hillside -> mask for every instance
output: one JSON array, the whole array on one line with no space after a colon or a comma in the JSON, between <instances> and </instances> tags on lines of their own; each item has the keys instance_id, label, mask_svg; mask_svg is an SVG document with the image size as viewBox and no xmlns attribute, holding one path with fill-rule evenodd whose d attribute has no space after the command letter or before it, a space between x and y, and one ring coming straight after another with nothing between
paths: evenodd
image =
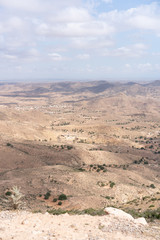
<instances>
[{"instance_id":1,"label":"hillside","mask_svg":"<svg viewBox=\"0 0 160 240\"><path fill-rule=\"evenodd\" d=\"M111 83L104 81L95 81L91 82L29 83L0 83L0 196L1 202L0 209L5 210L9 208L3 203L6 191L15 185L19 187L24 195L27 207L35 211L45 211L49 209L83 210L91 207L96 209L108 206L113 206L124 209L130 209L142 213L148 209L153 211L159 208L160 198L160 161L159 157L160 151L160 102L159 98L160 92L159 81L147 84L127 83ZM67 196L67 200L58 205L58 201L52 201L62 193ZM51 192L48 200L44 197L47 192Z\"/></svg>"}]
</instances>

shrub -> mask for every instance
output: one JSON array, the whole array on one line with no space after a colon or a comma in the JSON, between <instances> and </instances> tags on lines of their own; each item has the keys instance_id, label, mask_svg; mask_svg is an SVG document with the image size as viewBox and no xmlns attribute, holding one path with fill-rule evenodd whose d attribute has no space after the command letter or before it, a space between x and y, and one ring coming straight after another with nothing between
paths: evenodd
<instances>
[{"instance_id":1,"label":"shrub","mask_svg":"<svg viewBox=\"0 0 160 240\"><path fill-rule=\"evenodd\" d=\"M60 201L59 200L58 205L62 205L62 202Z\"/></svg>"},{"instance_id":2,"label":"shrub","mask_svg":"<svg viewBox=\"0 0 160 240\"><path fill-rule=\"evenodd\" d=\"M78 168L79 171L84 172L85 170L86 169L80 168Z\"/></svg>"},{"instance_id":3,"label":"shrub","mask_svg":"<svg viewBox=\"0 0 160 240\"><path fill-rule=\"evenodd\" d=\"M10 143L5 144L9 147L12 147L13 149L13 145Z\"/></svg>"},{"instance_id":4,"label":"shrub","mask_svg":"<svg viewBox=\"0 0 160 240\"><path fill-rule=\"evenodd\" d=\"M151 184L150 187L154 189L155 188L156 188L154 184Z\"/></svg>"},{"instance_id":5,"label":"shrub","mask_svg":"<svg viewBox=\"0 0 160 240\"><path fill-rule=\"evenodd\" d=\"M113 188L113 187L115 184L115 183L110 181L110 187Z\"/></svg>"},{"instance_id":6,"label":"shrub","mask_svg":"<svg viewBox=\"0 0 160 240\"><path fill-rule=\"evenodd\" d=\"M25 202L22 201L22 198L25 196L20 192L20 188L16 187L18 186L13 186L11 190L11 191L6 192L9 194L7 194L8 198L7 202L9 202L9 203L14 210L18 209L23 205L21 204Z\"/></svg>"},{"instance_id":7,"label":"shrub","mask_svg":"<svg viewBox=\"0 0 160 240\"><path fill-rule=\"evenodd\" d=\"M44 196L44 200L45 198L46 200L49 199L49 198L51 195L49 190Z\"/></svg>"},{"instance_id":8,"label":"shrub","mask_svg":"<svg viewBox=\"0 0 160 240\"><path fill-rule=\"evenodd\" d=\"M65 194L61 194L58 198L58 200L67 200L67 196Z\"/></svg>"},{"instance_id":9,"label":"shrub","mask_svg":"<svg viewBox=\"0 0 160 240\"><path fill-rule=\"evenodd\" d=\"M148 161L144 161L144 164L148 164Z\"/></svg>"},{"instance_id":10,"label":"shrub","mask_svg":"<svg viewBox=\"0 0 160 240\"><path fill-rule=\"evenodd\" d=\"M12 192L10 191L8 191L4 194L7 196L11 196L12 194Z\"/></svg>"},{"instance_id":11,"label":"shrub","mask_svg":"<svg viewBox=\"0 0 160 240\"><path fill-rule=\"evenodd\" d=\"M74 147L73 146L69 146L68 144L67 149L70 150Z\"/></svg>"},{"instance_id":12,"label":"shrub","mask_svg":"<svg viewBox=\"0 0 160 240\"><path fill-rule=\"evenodd\" d=\"M55 198L54 197L53 202L57 202L57 200L59 199Z\"/></svg>"}]
</instances>

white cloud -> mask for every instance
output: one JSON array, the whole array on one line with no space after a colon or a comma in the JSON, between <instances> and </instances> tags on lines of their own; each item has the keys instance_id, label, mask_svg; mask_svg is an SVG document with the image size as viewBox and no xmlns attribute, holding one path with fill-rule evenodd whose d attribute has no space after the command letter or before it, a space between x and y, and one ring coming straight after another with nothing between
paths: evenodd
<instances>
[{"instance_id":1,"label":"white cloud","mask_svg":"<svg viewBox=\"0 0 160 240\"><path fill-rule=\"evenodd\" d=\"M9 60L16 60L17 58L17 56L15 55L8 54L4 54L3 57Z\"/></svg>"},{"instance_id":2,"label":"white cloud","mask_svg":"<svg viewBox=\"0 0 160 240\"><path fill-rule=\"evenodd\" d=\"M78 37L91 37L108 36L114 32L114 28L106 23L105 23L101 21L92 21L88 22L72 22L60 23L56 23L53 25L44 23L38 26L37 31L38 34L55 37L71 37L69 38Z\"/></svg>"},{"instance_id":3,"label":"white cloud","mask_svg":"<svg viewBox=\"0 0 160 240\"><path fill-rule=\"evenodd\" d=\"M2 5L3 7L19 10L30 11L34 11L43 10L41 9L42 5L40 0L29 0L25 1L19 0L0 0L0 5Z\"/></svg>"},{"instance_id":4,"label":"white cloud","mask_svg":"<svg viewBox=\"0 0 160 240\"><path fill-rule=\"evenodd\" d=\"M126 65L125 63L125 67L128 69L132 68L131 67L131 65L127 63Z\"/></svg>"},{"instance_id":5,"label":"white cloud","mask_svg":"<svg viewBox=\"0 0 160 240\"><path fill-rule=\"evenodd\" d=\"M65 66L69 69L71 61L74 61L74 65L76 69L84 66L78 66L84 62L77 59L86 60L85 63L90 63L83 71L90 72L94 71L100 72L100 65L104 67L103 74L118 65L123 60L121 67L127 72L131 72L135 68L142 72L154 69L158 71L159 65L156 67L151 58L159 59L159 52L155 52L156 46L152 50L152 45L157 43L157 36L160 36L160 5L157 3L142 5L125 10L118 10L108 11L107 7L104 3L109 4L113 2L113 5L109 5L109 8L114 6L114 1L110 0L63 0L59 1L53 0L0 0L0 7L1 11L0 18L0 52L1 62L5 63L7 70L9 64L14 65L14 69L18 71L17 66L22 66L22 70L27 69L26 65L36 61L36 66L40 73L50 65L58 65L57 74L62 72L60 69ZM150 37L146 40L146 34L150 33ZM139 37L140 33L142 38L135 38L136 33ZM111 67L105 67L108 63ZM72 55L72 59L68 57ZM69 64L66 60L70 60ZM100 8L105 5L105 8ZM154 44L151 40L154 39ZM95 68L96 64L99 67ZM51 66L51 71L54 69Z\"/></svg>"},{"instance_id":6,"label":"white cloud","mask_svg":"<svg viewBox=\"0 0 160 240\"><path fill-rule=\"evenodd\" d=\"M111 49L106 49L103 53L104 56L108 56L125 57L139 57L145 55L146 53L147 46L141 43L136 43L138 44L134 44L129 46L123 46L116 49L110 50Z\"/></svg>"},{"instance_id":7,"label":"white cloud","mask_svg":"<svg viewBox=\"0 0 160 240\"><path fill-rule=\"evenodd\" d=\"M62 55L58 53L49 53L48 56L51 57L52 60L55 61L59 61L66 60L66 58L62 57Z\"/></svg>"},{"instance_id":8,"label":"white cloud","mask_svg":"<svg viewBox=\"0 0 160 240\"><path fill-rule=\"evenodd\" d=\"M112 0L102 0L103 2L108 3L112 3Z\"/></svg>"},{"instance_id":9,"label":"white cloud","mask_svg":"<svg viewBox=\"0 0 160 240\"><path fill-rule=\"evenodd\" d=\"M89 59L90 57L90 55L88 54L81 54L77 55L77 58L81 60Z\"/></svg>"},{"instance_id":10,"label":"white cloud","mask_svg":"<svg viewBox=\"0 0 160 240\"><path fill-rule=\"evenodd\" d=\"M153 67L151 63L143 63L145 64L140 64L138 65L138 69L145 72L145 71L149 71L153 70Z\"/></svg>"},{"instance_id":11,"label":"white cloud","mask_svg":"<svg viewBox=\"0 0 160 240\"><path fill-rule=\"evenodd\" d=\"M86 22L91 20L92 18L87 9L83 8L69 7L64 9L63 9L60 11L56 13L55 13L54 17L53 17L50 19L54 22Z\"/></svg>"},{"instance_id":12,"label":"white cloud","mask_svg":"<svg viewBox=\"0 0 160 240\"><path fill-rule=\"evenodd\" d=\"M131 9L121 11L115 10L108 12L100 14L100 18L114 25L117 29L117 31L118 31L133 29L154 30L157 34L160 33L160 9L158 4L156 3L151 3L153 4L143 5L138 6L140 7L134 8L129 8Z\"/></svg>"}]
</instances>

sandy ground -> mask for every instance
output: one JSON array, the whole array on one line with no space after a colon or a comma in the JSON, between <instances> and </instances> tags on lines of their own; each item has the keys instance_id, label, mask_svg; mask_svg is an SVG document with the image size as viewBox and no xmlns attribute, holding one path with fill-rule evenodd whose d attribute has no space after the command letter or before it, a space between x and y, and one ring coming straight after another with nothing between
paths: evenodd
<instances>
[{"instance_id":1,"label":"sandy ground","mask_svg":"<svg viewBox=\"0 0 160 240\"><path fill-rule=\"evenodd\" d=\"M9 240L13 239L18 240L80 240L134 240L138 239L143 240L160 240L160 229L157 224L157 226L149 226L151 225L144 226L141 224L135 224L132 220L119 219L110 215L102 216L77 215L71 216L67 214L56 216L51 215L47 213L46 214L36 213L36 214L23 211L16 212L8 211L2 211L0 214L0 240Z\"/></svg>"}]
</instances>

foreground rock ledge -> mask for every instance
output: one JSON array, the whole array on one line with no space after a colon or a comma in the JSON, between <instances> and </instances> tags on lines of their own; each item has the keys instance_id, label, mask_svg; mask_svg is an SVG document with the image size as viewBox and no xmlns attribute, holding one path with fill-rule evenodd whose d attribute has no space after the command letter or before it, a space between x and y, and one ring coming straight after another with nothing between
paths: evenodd
<instances>
[{"instance_id":1,"label":"foreground rock ledge","mask_svg":"<svg viewBox=\"0 0 160 240\"><path fill-rule=\"evenodd\" d=\"M106 215L104 216L75 215L69 216L71 215L66 214L55 216L49 214L33 213L22 211L15 212L9 211L4 211L0 212L0 240L9 240L13 239L20 240L34 240L32 239L39 240L136 240L134 239L147 240L160 239L160 229L151 227L150 225L145 224L145 222L137 222L129 215L120 210L111 208L106 208Z\"/></svg>"}]
</instances>

